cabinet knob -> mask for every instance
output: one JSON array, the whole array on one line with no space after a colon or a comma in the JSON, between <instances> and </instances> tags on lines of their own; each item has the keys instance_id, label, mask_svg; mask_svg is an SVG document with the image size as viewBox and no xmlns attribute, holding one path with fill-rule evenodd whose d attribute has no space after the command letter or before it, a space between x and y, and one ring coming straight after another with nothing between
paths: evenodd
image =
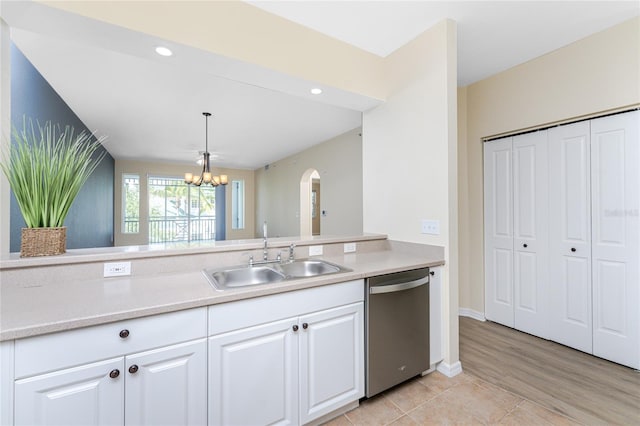
<instances>
[{"instance_id":1,"label":"cabinet knob","mask_svg":"<svg viewBox=\"0 0 640 426\"><path fill-rule=\"evenodd\" d=\"M139 367L138 366L134 364L135 365L131 365L128 370L130 374L134 374L138 371Z\"/></svg>"},{"instance_id":2,"label":"cabinet knob","mask_svg":"<svg viewBox=\"0 0 640 426\"><path fill-rule=\"evenodd\" d=\"M571 252L575 252L578 250L574 247L572 247L571 250Z\"/></svg>"},{"instance_id":3,"label":"cabinet knob","mask_svg":"<svg viewBox=\"0 0 640 426\"><path fill-rule=\"evenodd\" d=\"M119 332L119 337L123 339L127 338L128 337L130 333L129 330L125 329L124 329Z\"/></svg>"},{"instance_id":4,"label":"cabinet knob","mask_svg":"<svg viewBox=\"0 0 640 426\"><path fill-rule=\"evenodd\" d=\"M109 377L113 379L117 378L120 374L120 371L118 369L114 369L109 373Z\"/></svg>"},{"instance_id":5,"label":"cabinet knob","mask_svg":"<svg viewBox=\"0 0 640 426\"><path fill-rule=\"evenodd\" d=\"M293 325L292 329L293 329L294 332L297 332L299 328L298 325Z\"/></svg>"},{"instance_id":6,"label":"cabinet knob","mask_svg":"<svg viewBox=\"0 0 640 426\"><path fill-rule=\"evenodd\" d=\"M308 323L303 323L302 326L304 330L305 328L305 331L308 327Z\"/></svg>"},{"instance_id":7,"label":"cabinet knob","mask_svg":"<svg viewBox=\"0 0 640 426\"><path fill-rule=\"evenodd\" d=\"M528 246L528 244L524 243L523 246L525 248L529 247Z\"/></svg>"},{"instance_id":8,"label":"cabinet knob","mask_svg":"<svg viewBox=\"0 0 640 426\"><path fill-rule=\"evenodd\" d=\"M434 271L430 271L429 273L432 277L433 275L434 277L435 273Z\"/></svg>"}]
</instances>

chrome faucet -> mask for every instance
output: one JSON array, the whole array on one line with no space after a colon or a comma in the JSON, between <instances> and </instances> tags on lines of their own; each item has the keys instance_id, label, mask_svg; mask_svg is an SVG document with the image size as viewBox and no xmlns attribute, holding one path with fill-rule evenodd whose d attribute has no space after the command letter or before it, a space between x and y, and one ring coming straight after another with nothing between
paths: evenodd
<instances>
[{"instance_id":1,"label":"chrome faucet","mask_svg":"<svg viewBox=\"0 0 640 426\"><path fill-rule=\"evenodd\" d=\"M293 242L289 247L289 261L294 261L294 253L295 245Z\"/></svg>"},{"instance_id":2,"label":"chrome faucet","mask_svg":"<svg viewBox=\"0 0 640 426\"><path fill-rule=\"evenodd\" d=\"M267 223L268 222L264 221L263 228L263 261L267 261L268 260L267 241Z\"/></svg>"}]
</instances>

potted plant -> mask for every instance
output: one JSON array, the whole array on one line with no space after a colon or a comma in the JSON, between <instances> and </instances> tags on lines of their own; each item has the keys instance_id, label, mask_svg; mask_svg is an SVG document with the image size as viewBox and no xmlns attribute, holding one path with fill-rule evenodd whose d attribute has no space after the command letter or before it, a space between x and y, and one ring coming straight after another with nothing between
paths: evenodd
<instances>
[{"instance_id":1,"label":"potted plant","mask_svg":"<svg viewBox=\"0 0 640 426\"><path fill-rule=\"evenodd\" d=\"M33 120L24 118L22 130L12 126L12 141L0 164L18 204L27 227L22 229L21 240L21 257L63 254L66 250L66 229L64 221L75 198L86 181L104 157L105 151L97 151L105 137L96 138L92 133L84 131L76 134L73 127L68 125L62 130L60 125L47 121L43 127L38 123L34 126Z\"/></svg>"}]
</instances>

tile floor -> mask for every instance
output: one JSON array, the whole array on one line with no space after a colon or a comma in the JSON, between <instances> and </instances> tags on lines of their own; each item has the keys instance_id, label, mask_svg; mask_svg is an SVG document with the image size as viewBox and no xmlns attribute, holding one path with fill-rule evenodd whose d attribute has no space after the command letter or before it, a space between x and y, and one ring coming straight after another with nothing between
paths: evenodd
<instances>
[{"instance_id":1,"label":"tile floor","mask_svg":"<svg viewBox=\"0 0 640 426\"><path fill-rule=\"evenodd\" d=\"M400 385L361 403L359 407L325 424L325 426L375 425L527 425L580 425L576 421L554 412L464 372L450 379L437 371L424 377L417 378Z\"/></svg>"}]
</instances>

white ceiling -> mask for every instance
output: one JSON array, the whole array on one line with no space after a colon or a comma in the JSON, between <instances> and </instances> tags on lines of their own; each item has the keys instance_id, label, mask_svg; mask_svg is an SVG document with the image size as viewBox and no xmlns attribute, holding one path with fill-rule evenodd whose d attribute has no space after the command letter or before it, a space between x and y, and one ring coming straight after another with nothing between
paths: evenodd
<instances>
[{"instance_id":1,"label":"white ceiling","mask_svg":"<svg viewBox=\"0 0 640 426\"><path fill-rule=\"evenodd\" d=\"M153 37L65 13L33 2L3 2L1 15L12 27L12 39L90 129L108 135L107 148L114 157L192 163L204 146L203 110L211 112L209 149L219 157L213 160L214 165L254 169L300 151L359 126L362 112L376 105L380 101L334 89L315 98L307 92L314 83L184 46L168 43L178 54L170 58L160 58L152 50L160 41ZM259 7L381 56L387 55L445 17L458 21L458 64L459 84L465 85L543 54L639 14L640 2L501 2L299 1L250 2Z\"/></svg>"}]
</instances>

